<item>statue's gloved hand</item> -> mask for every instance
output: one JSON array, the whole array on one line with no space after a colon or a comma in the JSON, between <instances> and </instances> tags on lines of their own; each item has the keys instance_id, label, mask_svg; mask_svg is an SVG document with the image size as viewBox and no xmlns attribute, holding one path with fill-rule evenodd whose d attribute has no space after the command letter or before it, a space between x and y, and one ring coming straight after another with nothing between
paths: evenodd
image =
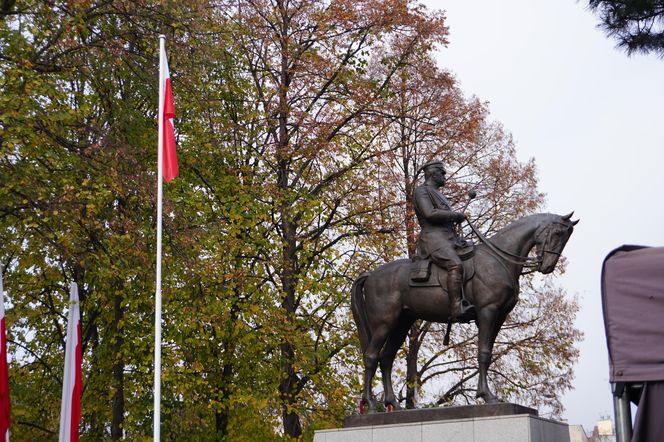
<instances>
[{"instance_id":1,"label":"statue's gloved hand","mask_svg":"<svg viewBox=\"0 0 664 442\"><path fill-rule=\"evenodd\" d=\"M455 222L460 223L466 220L467 218L465 213L459 212L455 212Z\"/></svg>"}]
</instances>

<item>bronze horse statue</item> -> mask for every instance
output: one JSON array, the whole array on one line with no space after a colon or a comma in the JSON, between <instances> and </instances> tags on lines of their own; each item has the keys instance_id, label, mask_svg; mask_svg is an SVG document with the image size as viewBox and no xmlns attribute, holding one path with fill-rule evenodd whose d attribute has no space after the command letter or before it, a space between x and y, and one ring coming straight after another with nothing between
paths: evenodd
<instances>
[{"instance_id":1,"label":"bronze horse statue","mask_svg":"<svg viewBox=\"0 0 664 442\"><path fill-rule=\"evenodd\" d=\"M475 306L475 322L478 329L478 353L479 375L476 397L483 398L486 403L500 402L487 384L487 372L491 362L493 346L497 335L507 316L517 303L519 291L519 278L525 266L534 266L537 271L547 274L553 271L577 221L571 221L571 214L564 216L549 214L537 214L524 217L508 225L483 243L476 246L474 255L469 262L475 273L467 271L464 286L466 299ZM392 368L396 353L403 343L412 324L417 319L447 323L450 318L450 300L442 287L412 287L410 280L411 259L401 259L383 265L374 271L360 275L352 286L351 305L353 315L359 334L364 366L364 385L361 403L361 412L367 404L369 412L375 412L376 408L371 386L377 367L380 362L384 389L384 401L387 410L399 408L393 389L391 377ZM536 258L527 258L533 247L536 252Z\"/></svg>"}]
</instances>

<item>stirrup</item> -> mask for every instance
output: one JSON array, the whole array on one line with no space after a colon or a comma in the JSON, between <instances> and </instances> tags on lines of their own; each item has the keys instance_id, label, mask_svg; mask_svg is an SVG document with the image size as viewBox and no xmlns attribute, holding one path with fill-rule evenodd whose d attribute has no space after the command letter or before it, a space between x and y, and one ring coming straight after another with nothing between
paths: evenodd
<instances>
[{"instance_id":1,"label":"stirrup","mask_svg":"<svg viewBox=\"0 0 664 442\"><path fill-rule=\"evenodd\" d=\"M451 320L460 322L465 323L472 321L476 318L475 306L465 299L462 299L459 304L459 311L457 315L452 315Z\"/></svg>"},{"instance_id":2,"label":"stirrup","mask_svg":"<svg viewBox=\"0 0 664 442\"><path fill-rule=\"evenodd\" d=\"M465 299L462 299L460 303L460 315L458 316L461 316L466 315L465 314L475 310L475 306Z\"/></svg>"}]
</instances>

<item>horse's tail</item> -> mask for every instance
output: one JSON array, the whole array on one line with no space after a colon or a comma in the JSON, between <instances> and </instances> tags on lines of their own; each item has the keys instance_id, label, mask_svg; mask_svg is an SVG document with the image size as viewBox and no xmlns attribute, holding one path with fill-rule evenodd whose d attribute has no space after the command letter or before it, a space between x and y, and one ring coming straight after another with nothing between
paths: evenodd
<instances>
[{"instance_id":1,"label":"horse's tail","mask_svg":"<svg viewBox=\"0 0 664 442\"><path fill-rule=\"evenodd\" d=\"M371 337L371 333L366 312L364 294L363 290L366 279L370 276L370 273L366 272L358 277L354 282L351 289L351 308L358 332L362 351L364 352L370 341Z\"/></svg>"}]
</instances>

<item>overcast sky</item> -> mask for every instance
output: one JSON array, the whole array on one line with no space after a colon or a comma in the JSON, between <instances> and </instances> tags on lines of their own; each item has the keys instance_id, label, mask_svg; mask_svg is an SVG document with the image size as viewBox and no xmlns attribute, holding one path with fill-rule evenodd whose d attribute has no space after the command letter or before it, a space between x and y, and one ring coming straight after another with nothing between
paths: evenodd
<instances>
[{"instance_id":1,"label":"overcast sky","mask_svg":"<svg viewBox=\"0 0 664 442\"><path fill-rule=\"evenodd\" d=\"M664 198L660 193L664 187L664 116L661 110L664 103L664 62L653 55L626 56L597 26L599 20L586 9L586 1L562 0L424 0L429 8L446 10L450 45L440 51L439 63L454 73L466 94L488 101L492 116L514 135L518 157L523 160L534 157L539 170L540 190L547 194L546 211L563 214L575 209L580 221L564 252L569 262L566 274L558 281L570 295L579 294L582 306L576 324L585 334L585 341L580 344L581 356L576 368L575 389L564 396L565 416L571 424L582 424L589 430L602 415L612 415L613 408L608 379L608 363L600 299L600 276L602 260L610 250L623 244L664 245Z\"/></svg>"}]
</instances>

